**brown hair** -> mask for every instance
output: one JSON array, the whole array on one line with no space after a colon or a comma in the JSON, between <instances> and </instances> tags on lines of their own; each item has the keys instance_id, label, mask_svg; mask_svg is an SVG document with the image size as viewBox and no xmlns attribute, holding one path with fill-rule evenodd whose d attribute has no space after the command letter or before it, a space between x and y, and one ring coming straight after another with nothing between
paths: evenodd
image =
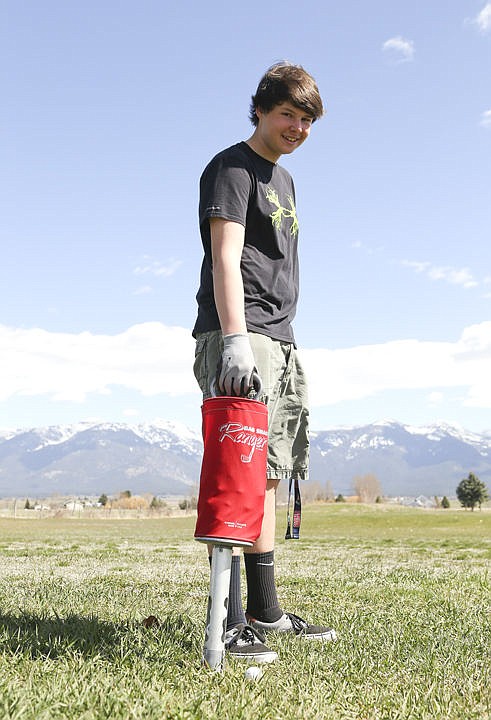
<instances>
[{"instance_id":1,"label":"brown hair","mask_svg":"<svg viewBox=\"0 0 491 720\"><path fill-rule=\"evenodd\" d=\"M275 64L268 70L260 81L255 95L252 96L249 117L254 126L258 126L257 108L267 113L280 103L288 102L299 108L312 117L314 121L324 114L324 109L317 85L313 77L301 66L284 61Z\"/></svg>"}]
</instances>

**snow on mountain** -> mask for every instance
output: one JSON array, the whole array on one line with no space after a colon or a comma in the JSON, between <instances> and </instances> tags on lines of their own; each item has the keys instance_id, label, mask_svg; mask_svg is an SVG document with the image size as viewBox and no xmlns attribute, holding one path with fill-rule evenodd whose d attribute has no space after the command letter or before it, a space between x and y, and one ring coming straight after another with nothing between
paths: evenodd
<instances>
[{"instance_id":1,"label":"snow on mountain","mask_svg":"<svg viewBox=\"0 0 491 720\"><path fill-rule=\"evenodd\" d=\"M152 424L146 424L138 425L133 428L134 432L140 437L151 444L156 444L164 449L168 449L173 445L179 447L182 451L190 454L194 454L201 451L202 440L200 435L190 429L182 423L170 421L159 420Z\"/></svg>"},{"instance_id":2,"label":"snow on mountain","mask_svg":"<svg viewBox=\"0 0 491 720\"><path fill-rule=\"evenodd\" d=\"M133 426L121 423L82 422L63 426L59 425L18 431L5 431L4 435L0 434L0 441L22 436L26 437L33 435L39 438L39 444L29 450L34 452L50 446L60 445L70 440L82 432L93 431L104 433L116 433L130 430L143 440L151 444L156 444L163 448L178 447L184 451L193 454L201 444L201 436L183 424L173 421L158 420L151 424L144 424Z\"/></svg>"},{"instance_id":3,"label":"snow on mountain","mask_svg":"<svg viewBox=\"0 0 491 720\"><path fill-rule=\"evenodd\" d=\"M144 492L175 495L188 494L198 481L202 447L200 436L177 423L163 421L153 425L130 426L116 423L83 423L72 425L23 430L0 437L0 496L16 494L38 496L55 493L92 495L104 492L113 493L129 488L135 493Z\"/></svg>"},{"instance_id":4,"label":"snow on mountain","mask_svg":"<svg viewBox=\"0 0 491 720\"><path fill-rule=\"evenodd\" d=\"M478 434L467 430L459 426L450 424L444 422L440 422L427 426L416 427L408 425L404 425L405 429L412 434L430 436L436 440L446 436L451 436L463 442L470 444L481 445L486 437L484 434Z\"/></svg>"},{"instance_id":5,"label":"snow on mountain","mask_svg":"<svg viewBox=\"0 0 491 720\"><path fill-rule=\"evenodd\" d=\"M491 478L491 438L486 435L479 435L445 423L436 423L423 429L389 420L385 420L364 426L334 428L324 431L313 433L311 445L311 475L312 479L329 481L336 492L348 493L352 491L354 477L371 473L376 475L380 482L384 493L390 495L444 494L453 495L460 480L470 472L475 472L487 483Z\"/></svg>"},{"instance_id":6,"label":"snow on mountain","mask_svg":"<svg viewBox=\"0 0 491 720\"><path fill-rule=\"evenodd\" d=\"M180 423L158 419L155 423L135 424L85 422L64 426L53 426L0 433L0 496L22 496L41 497L55 493L93 495L130 489L134 493L147 492L164 495L180 495L195 492L199 479L202 451L201 436ZM311 480L322 484L328 481L336 493L351 493L355 476L371 473L378 477L385 495L454 494L458 482L470 472L475 472L484 481L491 485L491 433L477 434L447 423L436 423L426 427L416 427L399 423L394 420L383 420L369 425L349 427L337 427L311 433Z\"/></svg>"}]
</instances>

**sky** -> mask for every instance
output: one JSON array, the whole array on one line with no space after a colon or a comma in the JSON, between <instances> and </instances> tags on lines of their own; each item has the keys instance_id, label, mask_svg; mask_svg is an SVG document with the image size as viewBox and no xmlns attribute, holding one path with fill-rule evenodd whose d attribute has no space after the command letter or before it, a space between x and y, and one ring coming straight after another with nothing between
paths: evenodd
<instances>
[{"instance_id":1,"label":"sky","mask_svg":"<svg viewBox=\"0 0 491 720\"><path fill-rule=\"evenodd\" d=\"M252 134L247 108L263 72L274 62L285 59L303 65L316 79L327 111L303 146L280 162L294 175L300 230L301 295L294 330L310 382L311 426L316 430L388 419L419 426L444 421L478 432L491 431L491 3L484 0L328 0L304 6L290 0L240 3L222 1L90 0L80 3L61 0L3 0L0 18L1 103L0 116L0 429L16 429L87 421L143 423L172 419L199 430L201 397L193 375L195 299L202 256L197 217L199 175L214 153Z\"/></svg>"}]
</instances>

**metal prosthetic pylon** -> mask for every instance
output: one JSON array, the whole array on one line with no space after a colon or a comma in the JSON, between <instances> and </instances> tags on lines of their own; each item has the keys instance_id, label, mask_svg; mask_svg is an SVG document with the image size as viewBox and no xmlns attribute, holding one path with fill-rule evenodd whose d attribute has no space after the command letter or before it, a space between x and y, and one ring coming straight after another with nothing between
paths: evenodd
<instances>
[{"instance_id":1,"label":"metal prosthetic pylon","mask_svg":"<svg viewBox=\"0 0 491 720\"><path fill-rule=\"evenodd\" d=\"M232 546L218 545L214 544L212 552L210 582L203 654L203 663L219 673L223 671L225 652L225 637L226 631L232 556Z\"/></svg>"}]
</instances>

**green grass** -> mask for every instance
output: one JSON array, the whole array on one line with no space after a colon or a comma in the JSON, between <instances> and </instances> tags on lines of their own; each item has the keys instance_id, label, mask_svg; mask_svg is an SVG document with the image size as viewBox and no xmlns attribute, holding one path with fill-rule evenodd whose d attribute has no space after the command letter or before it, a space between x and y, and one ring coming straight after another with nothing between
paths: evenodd
<instances>
[{"instance_id":1,"label":"green grass","mask_svg":"<svg viewBox=\"0 0 491 720\"><path fill-rule=\"evenodd\" d=\"M301 541L283 541L279 532L277 548L277 582L282 605L310 620L332 624L340 635L337 643L305 643L296 638L269 638L281 657L256 684L244 680L244 664L229 661L222 675L203 668L200 664L208 583L208 565L203 547L192 540L194 518L149 520L19 519L0 520L0 718L9 720L215 718L366 720L483 720L491 717L490 668L490 602L491 512L425 511L386 506L320 505L304 509ZM151 614L161 619L160 628L143 628L142 619ZM284 530L284 510L279 510L278 529Z\"/></svg>"}]
</instances>

